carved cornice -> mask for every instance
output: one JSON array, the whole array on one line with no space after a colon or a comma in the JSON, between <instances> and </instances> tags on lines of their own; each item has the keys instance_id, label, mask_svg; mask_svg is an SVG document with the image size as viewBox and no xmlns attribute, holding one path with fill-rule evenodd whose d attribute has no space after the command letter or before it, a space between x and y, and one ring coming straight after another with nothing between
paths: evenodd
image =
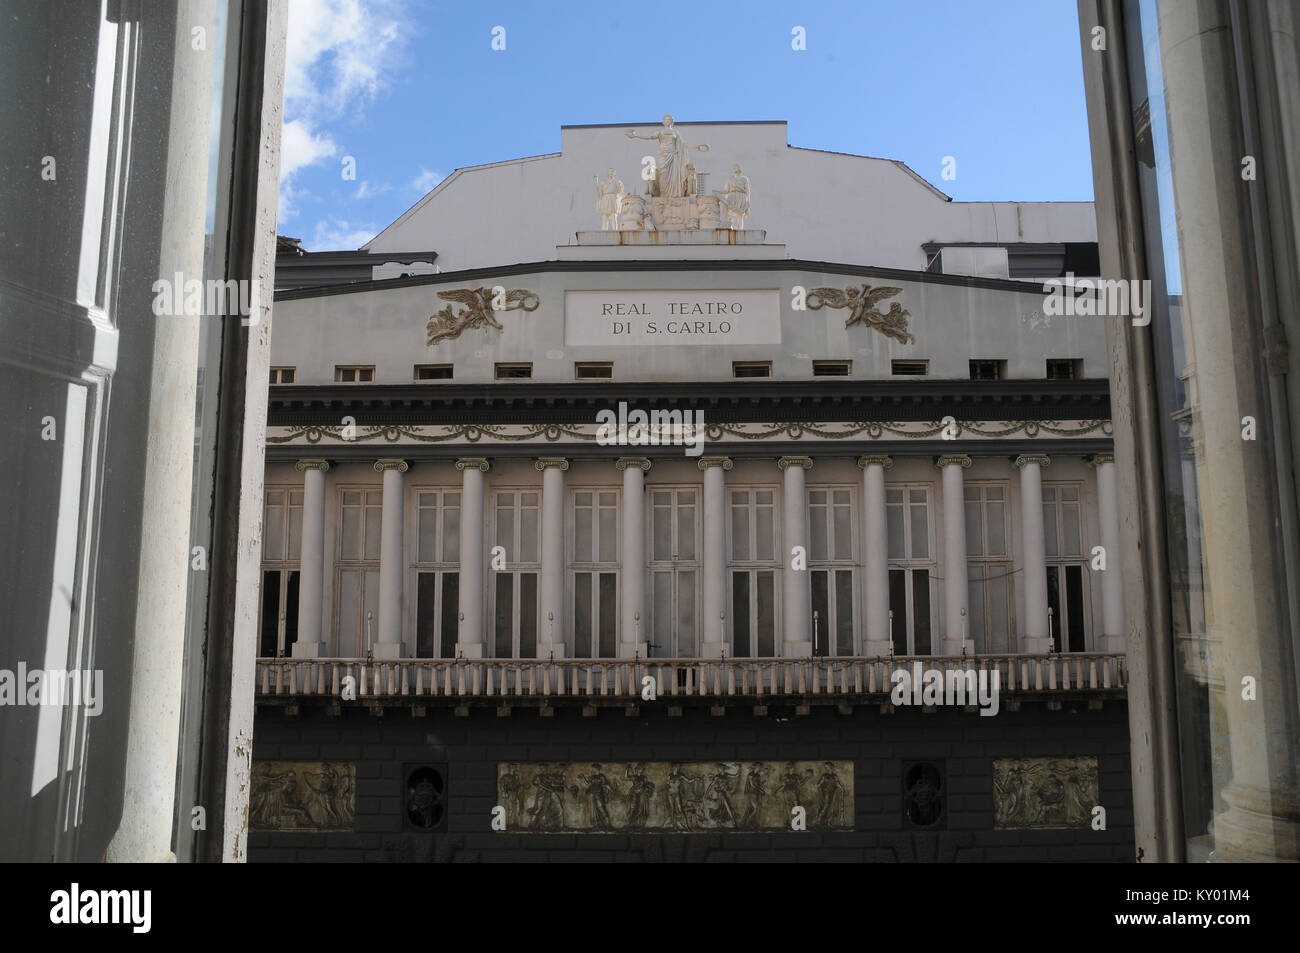
<instances>
[{"instance_id":1,"label":"carved cornice","mask_svg":"<svg viewBox=\"0 0 1300 953\"><path fill-rule=\"evenodd\" d=\"M1046 467L1050 465L1051 459L1048 455L1035 454L1017 456L1014 461L1015 468L1020 469L1029 464L1037 464L1041 467Z\"/></svg>"},{"instance_id":2,"label":"carved cornice","mask_svg":"<svg viewBox=\"0 0 1300 953\"><path fill-rule=\"evenodd\" d=\"M389 459L385 458L376 460L373 465L375 470L381 472L388 470L395 470L400 473L404 473L409 469L409 465L407 461L400 459Z\"/></svg>"},{"instance_id":3,"label":"carved cornice","mask_svg":"<svg viewBox=\"0 0 1300 953\"><path fill-rule=\"evenodd\" d=\"M784 456L778 459L777 464L779 469L784 472L789 467L798 467L807 470L813 468L813 461L811 457L803 456Z\"/></svg>"},{"instance_id":4,"label":"carved cornice","mask_svg":"<svg viewBox=\"0 0 1300 953\"><path fill-rule=\"evenodd\" d=\"M569 468L569 462L566 458L550 457L538 458L535 462L535 468L539 471L543 471L549 468L556 468L566 472Z\"/></svg>"},{"instance_id":5,"label":"carved cornice","mask_svg":"<svg viewBox=\"0 0 1300 953\"><path fill-rule=\"evenodd\" d=\"M1113 453L1096 453L1088 461L1089 466L1096 467L1106 464L1115 462L1115 457Z\"/></svg>"},{"instance_id":6,"label":"carved cornice","mask_svg":"<svg viewBox=\"0 0 1300 953\"><path fill-rule=\"evenodd\" d=\"M882 466L885 470L891 469L894 465L892 457L885 455L865 455L858 458L857 463L858 468L866 470L867 466L878 465Z\"/></svg>"},{"instance_id":7,"label":"carved cornice","mask_svg":"<svg viewBox=\"0 0 1300 953\"><path fill-rule=\"evenodd\" d=\"M702 457L697 462L698 468L702 471L712 467L720 467L723 471L728 471L732 469L734 465L732 460L727 457Z\"/></svg>"},{"instance_id":8,"label":"carved cornice","mask_svg":"<svg viewBox=\"0 0 1300 953\"><path fill-rule=\"evenodd\" d=\"M935 464L940 469L950 466L959 466L963 468L969 468L972 463L972 458L964 454L949 454L938 457Z\"/></svg>"},{"instance_id":9,"label":"carved cornice","mask_svg":"<svg viewBox=\"0 0 1300 953\"><path fill-rule=\"evenodd\" d=\"M311 470L318 470L322 472L328 472L331 467L330 463L326 460L322 459L302 459L295 462L295 469L300 472Z\"/></svg>"},{"instance_id":10,"label":"carved cornice","mask_svg":"<svg viewBox=\"0 0 1300 953\"><path fill-rule=\"evenodd\" d=\"M475 469L486 473L491 468L488 460L484 458L463 458L457 460L455 464L457 469L463 471L469 469Z\"/></svg>"},{"instance_id":11,"label":"carved cornice","mask_svg":"<svg viewBox=\"0 0 1300 953\"><path fill-rule=\"evenodd\" d=\"M639 468L643 471L648 471L651 467L651 461L643 457L620 457L615 462L616 469L623 471L630 467L634 467Z\"/></svg>"}]
</instances>

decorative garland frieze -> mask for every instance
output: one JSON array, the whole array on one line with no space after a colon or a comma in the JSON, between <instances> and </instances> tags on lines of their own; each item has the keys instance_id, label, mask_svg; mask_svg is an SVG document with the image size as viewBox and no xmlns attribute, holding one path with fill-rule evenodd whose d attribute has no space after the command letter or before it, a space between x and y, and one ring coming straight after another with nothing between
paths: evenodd
<instances>
[{"instance_id":1,"label":"decorative garland frieze","mask_svg":"<svg viewBox=\"0 0 1300 953\"><path fill-rule=\"evenodd\" d=\"M337 444L379 442L393 444L411 443L554 442L597 442L599 424L494 424L268 427L267 444ZM710 441L758 441L775 439L821 441L856 440L924 440L937 438L945 428L945 422L888 422L869 421L833 423L808 422L707 424L704 437ZM1098 419L1074 421L958 421L958 440L1045 436L1067 438L1113 435L1111 421Z\"/></svg>"}]
</instances>

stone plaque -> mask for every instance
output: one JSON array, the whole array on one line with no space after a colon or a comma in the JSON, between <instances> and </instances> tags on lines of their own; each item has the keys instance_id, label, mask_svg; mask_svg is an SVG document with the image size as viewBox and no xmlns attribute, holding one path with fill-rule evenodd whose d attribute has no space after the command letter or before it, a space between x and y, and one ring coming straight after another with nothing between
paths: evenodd
<instances>
[{"instance_id":1,"label":"stone plaque","mask_svg":"<svg viewBox=\"0 0 1300 953\"><path fill-rule=\"evenodd\" d=\"M853 762L849 761L799 761L791 762L742 762L498 763L498 803L506 810L506 831L517 832L595 831L682 832L792 830L793 808L802 807L807 830L852 830L854 822Z\"/></svg>"},{"instance_id":2,"label":"stone plaque","mask_svg":"<svg viewBox=\"0 0 1300 953\"><path fill-rule=\"evenodd\" d=\"M781 344L781 310L779 289L745 290L566 291L565 300L565 344L584 346L631 345L675 345L679 346Z\"/></svg>"},{"instance_id":3,"label":"stone plaque","mask_svg":"<svg viewBox=\"0 0 1300 953\"><path fill-rule=\"evenodd\" d=\"M993 775L996 829L1076 828L1087 827L1091 820L1093 807L1099 803L1098 766L1096 756L1073 757L1048 757L1013 759L995 759Z\"/></svg>"},{"instance_id":4,"label":"stone plaque","mask_svg":"<svg viewBox=\"0 0 1300 953\"><path fill-rule=\"evenodd\" d=\"M345 762L253 761L249 815L250 829L265 831L352 831L355 808L355 765Z\"/></svg>"}]
</instances>

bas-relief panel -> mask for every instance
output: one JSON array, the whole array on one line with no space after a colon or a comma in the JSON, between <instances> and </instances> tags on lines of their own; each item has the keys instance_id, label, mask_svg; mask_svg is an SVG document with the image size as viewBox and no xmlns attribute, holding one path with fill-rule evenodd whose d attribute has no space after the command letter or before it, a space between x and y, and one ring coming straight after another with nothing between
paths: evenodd
<instances>
[{"instance_id":1,"label":"bas-relief panel","mask_svg":"<svg viewBox=\"0 0 1300 953\"><path fill-rule=\"evenodd\" d=\"M253 830L274 831L350 831L353 827L355 808L355 765L345 762L253 761L250 801L250 826Z\"/></svg>"},{"instance_id":2,"label":"bas-relief panel","mask_svg":"<svg viewBox=\"0 0 1300 953\"><path fill-rule=\"evenodd\" d=\"M498 763L498 803L506 809L506 829L514 832L609 831L685 832L729 830L791 830L792 807L804 807L808 830L852 830L854 821L853 765L851 761L799 761L791 762L762 762Z\"/></svg>"},{"instance_id":3,"label":"bas-relief panel","mask_svg":"<svg viewBox=\"0 0 1300 953\"><path fill-rule=\"evenodd\" d=\"M1049 757L994 760L993 779L996 829L1071 828L1089 826L1093 807L1099 803L1098 763L1095 756L1073 757Z\"/></svg>"}]
</instances>

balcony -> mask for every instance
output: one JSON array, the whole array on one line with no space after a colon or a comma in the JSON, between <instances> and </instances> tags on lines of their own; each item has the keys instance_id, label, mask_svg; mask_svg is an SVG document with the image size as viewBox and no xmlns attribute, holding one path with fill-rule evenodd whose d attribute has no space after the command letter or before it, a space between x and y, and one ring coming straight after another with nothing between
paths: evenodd
<instances>
[{"instance_id":1,"label":"balcony","mask_svg":"<svg viewBox=\"0 0 1300 953\"><path fill-rule=\"evenodd\" d=\"M962 686L965 708L978 708L978 696L967 686L997 687L1001 709L1016 710L1026 700L1058 709L1067 701L1100 708L1104 700L1126 698L1127 670L1124 654L1051 654L1045 655L993 655L972 657L900 656L881 658L574 659L258 659L256 704L297 713L301 705L322 705L337 714L343 707L364 707L380 715L384 708L410 707L415 714L425 714L428 707L449 707L466 716L470 706L494 706L504 715L513 706L553 709L556 705L635 708L653 700L645 696L654 688L654 703L668 705L670 714L679 714L683 705L755 705L757 715L769 704L792 706L802 715L813 705L835 705L847 713L856 705L878 705L890 712L896 672L941 671L947 684Z\"/></svg>"}]
</instances>

